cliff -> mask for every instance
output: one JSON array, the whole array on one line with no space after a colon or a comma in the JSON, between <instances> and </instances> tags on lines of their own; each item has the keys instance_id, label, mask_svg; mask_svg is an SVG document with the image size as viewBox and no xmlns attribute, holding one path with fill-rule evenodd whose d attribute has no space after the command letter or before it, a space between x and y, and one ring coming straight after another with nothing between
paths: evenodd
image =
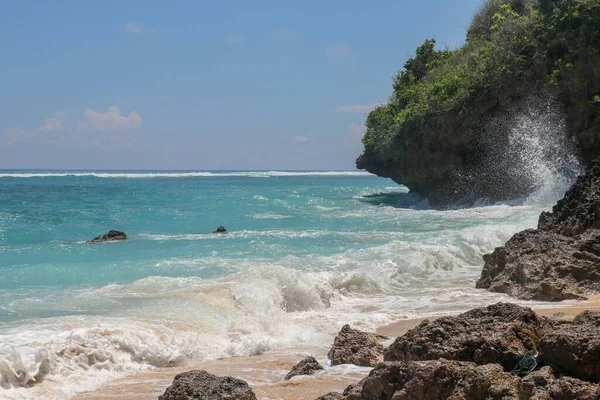
<instances>
[{"instance_id":1,"label":"cliff","mask_svg":"<svg viewBox=\"0 0 600 400\"><path fill-rule=\"evenodd\" d=\"M600 0L487 0L475 15L467 33L466 44L455 50L436 50L435 40L426 40L395 78L389 102L370 112L366 122L367 130L363 139L364 151L357 159L357 167L406 185L412 190L429 199L432 204L467 203L483 198L502 200L529 194L540 183L520 166L521 162L513 153L527 146L510 136L515 129L535 130L540 128L523 126L519 118L524 109L531 115L551 113L546 122L553 135L566 134L552 146L554 153L573 142L577 156L586 163L600 155ZM541 156L552 159L557 155L551 152Z\"/></svg>"}]
</instances>

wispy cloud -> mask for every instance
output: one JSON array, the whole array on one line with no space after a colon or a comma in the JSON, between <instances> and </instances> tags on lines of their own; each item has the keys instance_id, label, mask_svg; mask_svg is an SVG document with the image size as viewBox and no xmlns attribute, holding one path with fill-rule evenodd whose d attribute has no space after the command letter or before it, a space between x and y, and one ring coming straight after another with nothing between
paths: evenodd
<instances>
[{"instance_id":1,"label":"wispy cloud","mask_svg":"<svg viewBox=\"0 0 600 400\"><path fill-rule=\"evenodd\" d=\"M90 128L96 131L103 132L115 130L119 130L136 129L142 124L142 117L135 111L130 112L129 116L121 115L120 109L116 106L110 106L107 112L99 112L89 108L84 111L83 119L77 122L77 128L80 129Z\"/></svg>"},{"instance_id":2,"label":"wispy cloud","mask_svg":"<svg viewBox=\"0 0 600 400\"><path fill-rule=\"evenodd\" d=\"M348 44L337 44L328 46L325 50L325 54L327 58L334 60L346 60L354 58L355 54L350 45Z\"/></svg>"},{"instance_id":3,"label":"wispy cloud","mask_svg":"<svg viewBox=\"0 0 600 400\"><path fill-rule=\"evenodd\" d=\"M368 113L376 108L379 104L358 104L354 105L341 105L335 108L335 112L340 113Z\"/></svg>"},{"instance_id":4,"label":"wispy cloud","mask_svg":"<svg viewBox=\"0 0 600 400\"><path fill-rule=\"evenodd\" d=\"M244 36L238 35L234 35L230 34L225 37L225 41L229 43L243 43L245 40Z\"/></svg>"},{"instance_id":5,"label":"wispy cloud","mask_svg":"<svg viewBox=\"0 0 600 400\"><path fill-rule=\"evenodd\" d=\"M359 124L352 122L348 127L348 136L352 139L356 139L361 140L363 137L366 131L366 126L363 124Z\"/></svg>"},{"instance_id":6,"label":"wispy cloud","mask_svg":"<svg viewBox=\"0 0 600 400\"><path fill-rule=\"evenodd\" d=\"M124 32L129 33L135 34L139 34L150 31L150 29L146 27L143 23L139 22L129 22L124 25Z\"/></svg>"},{"instance_id":7,"label":"wispy cloud","mask_svg":"<svg viewBox=\"0 0 600 400\"><path fill-rule=\"evenodd\" d=\"M298 135L293 138L293 140L294 142L299 143L305 143L309 141L309 139L307 137L299 135Z\"/></svg>"},{"instance_id":8,"label":"wispy cloud","mask_svg":"<svg viewBox=\"0 0 600 400\"><path fill-rule=\"evenodd\" d=\"M10 127L5 130L2 136L4 140L9 144L13 144L19 142L32 142L37 141L56 142L57 138L57 134L64 130L63 121L64 123L65 113L61 112L56 112L53 117L46 118L40 125L40 126L30 131L28 131L20 127Z\"/></svg>"},{"instance_id":9,"label":"wispy cloud","mask_svg":"<svg viewBox=\"0 0 600 400\"><path fill-rule=\"evenodd\" d=\"M299 35L295 32L291 30L283 28L278 28L269 36L271 39L281 41L293 41L298 39Z\"/></svg>"}]
</instances>

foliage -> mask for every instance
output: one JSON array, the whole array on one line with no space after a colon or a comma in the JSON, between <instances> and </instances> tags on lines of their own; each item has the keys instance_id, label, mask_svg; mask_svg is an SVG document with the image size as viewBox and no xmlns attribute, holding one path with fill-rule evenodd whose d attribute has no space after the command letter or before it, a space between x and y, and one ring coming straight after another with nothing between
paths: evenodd
<instances>
[{"instance_id":1,"label":"foliage","mask_svg":"<svg viewBox=\"0 0 600 400\"><path fill-rule=\"evenodd\" d=\"M367 151L388 147L394 139L410 140L410 135L418 135L421 130L413 128L420 125L430 117L438 115L450 115L474 102L480 95L494 91L518 81L525 81L537 86L545 84L556 88L573 103L581 101L596 103L595 84L590 84L589 80L600 75L600 0L487 0L478 11L468 29L466 45L454 50L435 50L435 40L429 38L416 50L415 57L408 60L393 81L393 91L388 103L372 111L366 120L367 131L362 141Z\"/></svg>"}]
</instances>

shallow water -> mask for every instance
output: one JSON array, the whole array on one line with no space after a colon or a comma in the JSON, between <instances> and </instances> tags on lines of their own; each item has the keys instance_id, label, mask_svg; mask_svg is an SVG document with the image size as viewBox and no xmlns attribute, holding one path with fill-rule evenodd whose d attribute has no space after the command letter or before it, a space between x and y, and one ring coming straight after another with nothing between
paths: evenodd
<instances>
[{"instance_id":1,"label":"shallow water","mask_svg":"<svg viewBox=\"0 0 600 400\"><path fill-rule=\"evenodd\" d=\"M344 322L359 325L370 330L397 320L443 314L505 299L499 295L473 289L483 263L481 258L516 232L536 225L538 215L565 192L562 187L515 202L467 209L434 210L394 182L359 172L97 172L0 171L0 398L39 398L40 386L50 398L65 399L120 376L149 369L232 356L244 356L307 346L326 347ZM92 245L83 242L111 229L126 231L128 242ZM228 227L229 235L215 235L211 233L219 224Z\"/></svg>"}]
</instances>

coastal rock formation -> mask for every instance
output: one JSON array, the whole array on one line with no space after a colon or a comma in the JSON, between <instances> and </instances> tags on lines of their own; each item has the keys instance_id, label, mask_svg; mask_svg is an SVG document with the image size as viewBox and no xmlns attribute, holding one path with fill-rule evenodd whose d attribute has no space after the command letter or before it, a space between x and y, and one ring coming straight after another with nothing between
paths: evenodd
<instances>
[{"instance_id":1,"label":"coastal rock formation","mask_svg":"<svg viewBox=\"0 0 600 400\"><path fill-rule=\"evenodd\" d=\"M304 375L311 375L320 370L324 369L322 365L320 365L316 359L312 356L308 356L293 367L291 371L285 376L284 380L288 380L295 376Z\"/></svg>"},{"instance_id":2,"label":"coastal rock formation","mask_svg":"<svg viewBox=\"0 0 600 400\"><path fill-rule=\"evenodd\" d=\"M228 232L224 226L220 226L212 233L215 234L224 234Z\"/></svg>"},{"instance_id":3,"label":"coastal rock formation","mask_svg":"<svg viewBox=\"0 0 600 400\"><path fill-rule=\"evenodd\" d=\"M541 213L537 230L527 230L516 234L502 247L496 248L493 253L484 256L484 267L476 286L496 292L506 293L518 298L551 301L558 301L568 299L582 299L600 291L600 160L596 160L586 174L580 177L561 200L554 206L552 213Z\"/></svg>"},{"instance_id":4,"label":"coastal rock formation","mask_svg":"<svg viewBox=\"0 0 600 400\"><path fill-rule=\"evenodd\" d=\"M355 390L331 399L356 400L378 400L382 399L405 400L441 400L445 399L464 400L599 400L600 396L598 385L569 377L555 378L551 368L545 367L528 375L523 379L509 375L499 364L479 365L469 362L440 359L436 360L413 362L387 362L378 364L364 380L359 383L360 390Z\"/></svg>"},{"instance_id":5,"label":"coastal rock formation","mask_svg":"<svg viewBox=\"0 0 600 400\"><path fill-rule=\"evenodd\" d=\"M328 357L331 361L331 365L350 364L361 366L368 366L372 367L376 365L384 351L384 347L380 342L388 338L384 336L352 329L349 325L344 325L336 337L333 345L328 353Z\"/></svg>"},{"instance_id":6,"label":"coastal rock formation","mask_svg":"<svg viewBox=\"0 0 600 400\"><path fill-rule=\"evenodd\" d=\"M344 396L340 393L335 392L331 392L317 398L316 400L344 400Z\"/></svg>"},{"instance_id":7,"label":"coastal rock formation","mask_svg":"<svg viewBox=\"0 0 600 400\"><path fill-rule=\"evenodd\" d=\"M356 162L357 167L383 177L388 177L427 198L432 205L472 204L479 199L506 200L530 194L542 184L532 169L569 165L571 158L578 155L586 165L600 155L600 55L600 15L596 1L567 0L555 1L509 0L488 0L482 2L467 31L467 39L462 47L454 50L437 49L435 40L427 39L394 78L389 100L375 108L367 117L363 152ZM532 92L537 99L531 102Z\"/></svg>"},{"instance_id":8,"label":"coastal rock formation","mask_svg":"<svg viewBox=\"0 0 600 400\"><path fill-rule=\"evenodd\" d=\"M218 377L205 371L194 370L176 375L172 385L168 387L163 395L159 396L159 400L192 400L196 399L209 400L256 400L256 397L252 390L246 382L242 380L230 377Z\"/></svg>"},{"instance_id":9,"label":"coastal rock formation","mask_svg":"<svg viewBox=\"0 0 600 400\"><path fill-rule=\"evenodd\" d=\"M524 355L537 353L536 345L540 332L540 320L531 309L508 303L498 303L488 307L475 309L456 316L443 317L432 321L426 320L397 339L384 353L384 361L411 361L432 360L441 358L474 362L478 364L498 363L507 369L512 369Z\"/></svg>"},{"instance_id":10,"label":"coastal rock formation","mask_svg":"<svg viewBox=\"0 0 600 400\"><path fill-rule=\"evenodd\" d=\"M567 375L594 382L600 382L600 312L585 311L577 316L571 323L564 323L550 327L544 330L539 342L540 360L545 364L557 365Z\"/></svg>"},{"instance_id":11,"label":"coastal rock formation","mask_svg":"<svg viewBox=\"0 0 600 400\"><path fill-rule=\"evenodd\" d=\"M111 230L106 234L98 236L93 239L86 241L86 243L99 243L117 241L122 241L127 239L127 237L125 233L119 231L113 230Z\"/></svg>"}]
</instances>

